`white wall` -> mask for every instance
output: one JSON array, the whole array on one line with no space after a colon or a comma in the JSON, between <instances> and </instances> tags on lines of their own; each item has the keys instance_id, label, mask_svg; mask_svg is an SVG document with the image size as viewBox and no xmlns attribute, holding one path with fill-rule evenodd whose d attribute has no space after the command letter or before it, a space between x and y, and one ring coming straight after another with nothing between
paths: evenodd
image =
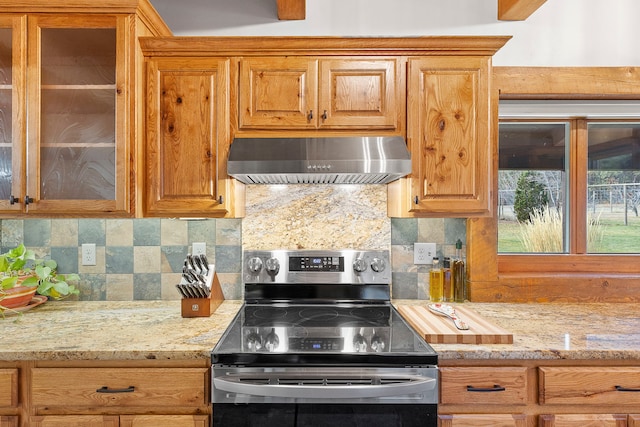
<instances>
[{"instance_id":1,"label":"white wall","mask_svg":"<svg viewBox=\"0 0 640 427\"><path fill-rule=\"evenodd\" d=\"M549 0L526 21L510 22L497 20L497 0L306 0L306 19L302 21L278 21L276 17L276 0L150 0L176 35L199 36L257 35L393 36L460 35L512 35L513 39L494 56L494 65L533 66L640 66L640 0Z\"/></svg>"}]
</instances>

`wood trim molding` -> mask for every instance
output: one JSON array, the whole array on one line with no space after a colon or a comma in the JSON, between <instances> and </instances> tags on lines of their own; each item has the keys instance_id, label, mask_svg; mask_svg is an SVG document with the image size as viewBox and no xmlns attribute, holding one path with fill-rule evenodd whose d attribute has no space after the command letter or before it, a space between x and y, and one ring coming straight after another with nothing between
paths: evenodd
<instances>
[{"instance_id":1,"label":"wood trim molding","mask_svg":"<svg viewBox=\"0 0 640 427\"><path fill-rule=\"evenodd\" d=\"M469 219L467 223L467 251L469 290L470 300L476 302L640 302L640 273L637 267L637 258L632 256L619 256L615 266L619 270L611 271L611 257L591 255L552 256L535 260L522 256L509 255L512 262L506 263L505 256L497 256L497 215L495 211L493 217ZM493 91L498 92L501 99L640 99L640 68L634 67L493 67Z\"/></svg>"},{"instance_id":2,"label":"wood trim molding","mask_svg":"<svg viewBox=\"0 0 640 427\"><path fill-rule=\"evenodd\" d=\"M493 81L500 94L500 99L640 99L640 68L636 67L493 67Z\"/></svg>"},{"instance_id":3,"label":"wood trim molding","mask_svg":"<svg viewBox=\"0 0 640 427\"><path fill-rule=\"evenodd\" d=\"M525 20L547 1L545 0L498 0L498 19L502 21L521 21Z\"/></svg>"},{"instance_id":4,"label":"wood trim molding","mask_svg":"<svg viewBox=\"0 0 640 427\"><path fill-rule=\"evenodd\" d=\"M279 20L304 20L306 17L306 0L276 0L277 4L277 11Z\"/></svg>"}]
</instances>

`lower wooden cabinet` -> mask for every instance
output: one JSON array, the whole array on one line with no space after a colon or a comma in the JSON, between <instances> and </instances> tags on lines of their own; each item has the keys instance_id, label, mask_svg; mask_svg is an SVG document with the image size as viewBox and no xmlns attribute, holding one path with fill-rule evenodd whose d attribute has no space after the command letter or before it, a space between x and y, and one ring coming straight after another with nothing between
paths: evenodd
<instances>
[{"instance_id":1,"label":"lower wooden cabinet","mask_svg":"<svg viewBox=\"0 0 640 427\"><path fill-rule=\"evenodd\" d=\"M532 427L535 421L535 417L521 414L458 414L454 415L438 415L438 426L441 427Z\"/></svg>"},{"instance_id":2,"label":"lower wooden cabinet","mask_svg":"<svg viewBox=\"0 0 640 427\"><path fill-rule=\"evenodd\" d=\"M122 361L25 362L24 369L28 372L26 384L21 385L29 396L27 405L19 411L27 422L0 425L3 427L208 427L210 423L211 406L210 401L210 372L208 360L178 361Z\"/></svg>"},{"instance_id":3,"label":"lower wooden cabinet","mask_svg":"<svg viewBox=\"0 0 640 427\"><path fill-rule=\"evenodd\" d=\"M566 414L550 415L544 414L540 416L539 427L640 427L640 415L610 414Z\"/></svg>"},{"instance_id":4,"label":"lower wooden cabinet","mask_svg":"<svg viewBox=\"0 0 640 427\"><path fill-rule=\"evenodd\" d=\"M18 406L18 369L0 369L0 408L10 408ZM2 427L4 427L3 423Z\"/></svg>"},{"instance_id":5,"label":"lower wooden cabinet","mask_svg":"<svg viewBox=\"0 0 640 427\"><path fill-rule=\"evenodd\" d=\"M91 415L49 415L32 417L29 425L36 427L207 427L209 424L209 417L205 415L129 415L113 416ZM0 427L5 427L3 423Z\"/></svg>"},{"instance_id":6,"label":"lower wooden cabinet","mask_svg":"<svg viewBox=\"0 0 640 427\"><path fill-rule=\"evenodd\" d=\"M18 427L18 417L12 416L0 416L0 427Z\"/></svg>"}]
</instances>

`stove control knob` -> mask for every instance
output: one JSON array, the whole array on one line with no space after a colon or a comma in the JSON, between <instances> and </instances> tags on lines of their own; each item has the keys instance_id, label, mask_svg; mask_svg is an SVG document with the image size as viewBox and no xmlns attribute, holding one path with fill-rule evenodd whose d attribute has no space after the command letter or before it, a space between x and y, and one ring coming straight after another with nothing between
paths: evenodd
<instances>
[{"instance_id":1,"label":"stove control knob","mask_svg":"<svg viewBox=\"0 0 640 427\"><path fill-rule=\"evenodd\" d=\"M365 339L362 334L358 333L354 336L353 341L354 351L357 352L366 352L367 350L367 345Z\"/></svg>"},{"instance_id":2,"label":"stove control knob","mask_svg":"<svg viewBox=\"0 0 640 427\"><path fill-rule=\"evenodd\" d=\"M373 351L377 352L381 352L385 349L385 344L381 337L375 334L372 338L371 343L371 347Z\"/></svg>"},{"instance_id":3,"label":"stove control knob","mask_svg":"<svg viewBox=\"0 0 640 427\"><path fill-rule=\"evenodd\" d=\"M353 268L355 271L360 273L366 271L367 267L366 261L362 258L356 258L353 263Z\"/></svg>"},{"instance_id":4,"label":"stove control knob","mask_svg":"<svg viewBox=\"0 0 640 427\"><path fill-rule=\"evenodd\" d=\"M265 263L265 268L268 274L272 276L274 276L278 274L280 266L278 259L274 258L269 258Z\"/></svg>"},{"instance_id":5,"label":"stove control knob","mask_svg":"<svg viewBox=\"0 0 640 427\"><path fill-rule=\"evenodd\" d=\"M275 328L272 328L270 333L265 337L265 343L264 345L266 350L270 352L273 352L278 348L279 344L279 338L275 332Z\"/></svg>"},{"instance_id":6,"label":"stove control knob","mask_svg":"<svg viewBox=\"0 0 640 427\"><path fill-rule=\"evenodd\" d=\"M384 260L380 258L374 258L371 262L371 267L374 272L382 272L386 268L386 264Z\"/></svg>"},{"instance_id":7,"label":"stove control knob","mask_svg":"<svg viewBox=\"0 0 640 427\"><path fill-rule=\"evenodd\" d=\"M255 275L259 273L262 268L263 263L261 259L257 257L252 257L254 258L249 259L247 266L249 271L253 274Z\"/></svg>"}]
</instances>

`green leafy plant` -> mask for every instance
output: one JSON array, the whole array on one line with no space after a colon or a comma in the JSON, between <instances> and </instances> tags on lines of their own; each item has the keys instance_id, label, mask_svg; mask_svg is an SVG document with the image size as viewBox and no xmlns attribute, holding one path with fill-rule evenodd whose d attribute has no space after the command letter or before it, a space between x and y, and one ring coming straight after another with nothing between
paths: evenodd
<instances>
[{"instance_id":1,"label":"green leafy plant","mask_svg":"<svg viewBox=\"0 0 640 427\"><path fill-rule=\"evenodd\" d=\"M27 249L23 243L17 247L12 249L5 253L0 255L0 289L3 290L12 288L16 286L37 287L36 293L55 299L62 299L71 295L75 295L79 294L79 290L70 282L78 282L80 277L76 274L57 274L57 262L53 260L36 259L35 254L32 250Z\"/></svg>"}]
</instances>

